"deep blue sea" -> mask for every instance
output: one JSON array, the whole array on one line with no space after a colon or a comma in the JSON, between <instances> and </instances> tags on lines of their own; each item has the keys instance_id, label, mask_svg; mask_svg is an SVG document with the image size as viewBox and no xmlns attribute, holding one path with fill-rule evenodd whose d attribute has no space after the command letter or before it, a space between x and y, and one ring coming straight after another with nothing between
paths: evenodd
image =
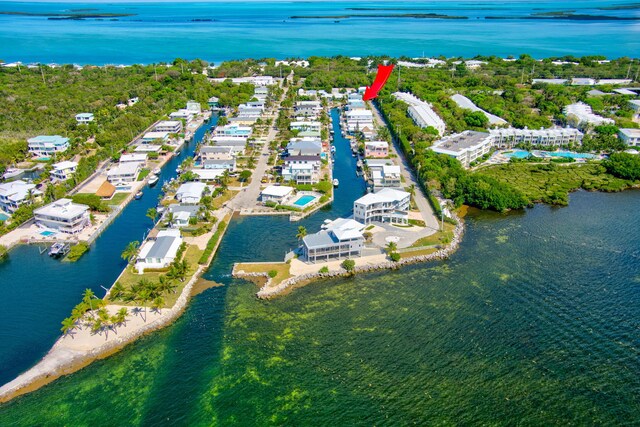
<instances>
[{"instance_id":1,"label":"deep blue sea","mask_svg":"<svg viewBox=\"0 0 640 427\"><path fill-rule=\"evenodd\" d=\"M600 9L620 5L633 5L634 1L534 1L441 0L426 2L315 1L295 2L274 1L229 2L100 3L0 2L0 12L53 13L112 13L133 15L111 19L51 20L46 16L0 15L0 59L7 61L112 64L146 63L171 60L177 57L200 58L213 62L232 59L273 57L280 58L316 55L337 55L360 56L374 54L421 56L517 55L527 53L537 57L600 54L608 57L637 56L640 52L640 7L618 10ZM572 10L576 14L638 18L622 21L529 20L520 18L534 14ZM451 16L464 16L468 19L432 19L372 17L319 19L315 18L291 19L292 16L340 16L358 14L404 14L408 13L433 13ZM505 19L485 19L496 16Z\"/></svg>"}]
</instances>

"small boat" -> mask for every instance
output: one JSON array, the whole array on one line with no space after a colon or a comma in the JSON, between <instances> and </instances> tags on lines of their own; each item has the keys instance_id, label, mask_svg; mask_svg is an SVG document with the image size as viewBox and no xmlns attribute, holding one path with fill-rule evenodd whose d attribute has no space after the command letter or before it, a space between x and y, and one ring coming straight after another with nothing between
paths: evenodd
<instances>
[{"instance_id":1,"label":"small boat","mask_svg":"<svg viewBox=\"0 0 640 427\"><path fill-rule=\"evenodd\" d=\"M159 180L158 176L156 175L152 175L149 179L148 183L150 187L151 186L154 186Z\"/></svg>"},{"instance_id":2,"label":"small boat","mask_svg":"<svg viewBox=\"0 0 640 427\"><path fill-rule=\"evenodd\" d=\"M49 251L48 255L52 257L57 257L63 255L64 255L69 252L70 246L69 248L69 244L61 242L55 242L51 247Z\"/></svg>"},{"instance_id":3,"label":"small boat","mask_svg":"<svg viewBox=\"0 0 640 427\"><path fill-rule=\"evenodd\" d=\"M156 169L153 169L152 173L155 175L160 175L161 171L162 170L158 167L154 168Z\"/></svg>"},{"instance_id":4,"label":"small boat","mask_svg":"<svg viewBox=\"0 0 640 427\"><path fill-rule=\"evenodd\" d=\"M334 187L338 187L339 185L339 181L336 177L334 180L333 178L333 185Z\"/></svg>"},{"instance_id":5,"label":"small boat","mask_svg":"<svg viewBox=\"0 0 640 427\"><path fill-rule=\"evenodd\" d=\"M184 171L180 168L177 168L176 171L177 174L180 174Z\"/></svg>"},{"instance_id":6,"label":"small boat","mask_svg":"<svg viewBox=\"0 0 640 427\"><path fill-rule=\"evenodd\" d=\"M336 152L336 148L335 146L331 146L331 152L334 153Z\"/></svg>"},{"instance_id":7,"label":"small boat","mask_svg":"<svg viewBox=\"0 0 640 427\"><path fill-rule=\"evenodd\" d=\"M138 191L135 195L134 198L137 200L141 199L143 195L143 192L142 191Z\"/></svg>"}]
</instances>

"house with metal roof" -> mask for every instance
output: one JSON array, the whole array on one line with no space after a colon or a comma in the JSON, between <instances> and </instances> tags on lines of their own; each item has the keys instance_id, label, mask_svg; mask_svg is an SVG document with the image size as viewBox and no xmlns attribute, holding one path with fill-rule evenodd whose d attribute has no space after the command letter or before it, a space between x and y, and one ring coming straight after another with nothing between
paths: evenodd
<instances>
[{"instance_id":1,"label":"house with metal roof","mask_svg":"<svg viewBox=\"0 0 640 427\"><path fill-rule=\"evenodd\" d=\"M29 152L37 156L50 156L57 153L66 151L70 146L68 138L57 135L40 135L27 140Z\"/></svg>"},{"instance_id":2,"label":"house with metal roof","mask_svg":"<svg viewBox=\"0 0 640 427\"><path fill-rule=\"evenodd\" d=\"M307 262L314 263L320 261L327 261L335 259L343 259L356 257L360 257L364 246L364 240L363 233L365 225L352 219L339 218L333 221L328 221L323 225L323 229L317 233L305 236L302 240L302 249L303 257Z\"/></svg>"},{"instance_id":3,"label":"house with metal roof","mask_svg":"<svg viewBox=\"0 0 640 427\"><path fill-rule=\"evenodd\" d=\"M73 174L77 169L78 163L73 161L64 161L53 164L53 168L50 173L50 177L53 182L61 182L71 178Z\"/></svg>"},{"instance_id":4,"label":"house with metal roof","mask_svg":"<svg viewBox=\"0 0 640 427\"><path fill-rule=\"evenodd\" d=\"M354 201L354 219L357 221L367 225L373 222L380 222L408 224L408 213L410 205L410 193L403 191L390 188L384 188L376 193L370 193Z\"/></svg>"},{"instance_id":5,"label":"house with metal roof","mask_svg":"<svg viewBox=\"0 0 640 427\"><path fill-rule=\"evenodd\" d=\"M177 253L183 241L179 229L168 229L159 231L155 239L148 239L141 247L135 265L135 267L139 274L143 274L145 269L156 269L167 268L176 258Z\"/></svg>"},{"instance_id":6,"label":"house with metal roof","mask_svg":"<svg viewBox=\"0 0 640 427\"><path fill-rule=\"evenodd\" d=\"M207 186L205 183L197 182L186 182L181 185L178 189L176 193L176 199L180 201L180 203L191 204L198 204L203 196Z\"/></svg>"}]
</instances>

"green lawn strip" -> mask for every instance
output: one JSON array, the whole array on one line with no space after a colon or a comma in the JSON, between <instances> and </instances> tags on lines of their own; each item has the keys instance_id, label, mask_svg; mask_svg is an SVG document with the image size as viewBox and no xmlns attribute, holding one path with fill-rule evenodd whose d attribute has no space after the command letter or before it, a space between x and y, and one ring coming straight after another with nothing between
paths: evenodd
<instances>
[{"instance_id":1,"label":"green lawn strip","mask_svg":"<svg viewBox=\"0 0 640 427\"><path fill-rule=\"evenodd\" d=\"M117 192L119 193L115 193L111 199L105 201L106 204L114 206L120 205L130 194L129 192Z\"/></svg>"},{"instance_id":2,"label":"green lawn strip","mask_svg":"<svg viewBox=\"0 0 640 427\"><path fill-rule=\"evenodd\" d=\"M236 266L236 271L242 270L248 273L262 273L269 274L270 271L275 271L276 273L275 277L272 277L271 286L275 286L287 279L291 277L290 270L290 264L282 262L283 263L241 263Z\"/></svg>"}]
</instances>

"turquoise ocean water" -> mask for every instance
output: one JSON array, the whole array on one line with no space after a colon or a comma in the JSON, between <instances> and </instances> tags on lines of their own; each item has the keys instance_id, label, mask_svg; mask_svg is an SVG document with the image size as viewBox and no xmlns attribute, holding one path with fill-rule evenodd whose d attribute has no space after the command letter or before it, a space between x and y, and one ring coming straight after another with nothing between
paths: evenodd
<instances>
[{"instance_id":1,"label":"turquoise ocean water","mask_svg":"<svg viewBox=\"0 0 640 427\"><path fill-rule=\"evenodd\" d=\"M640 51L640 21L584 21L515 19L537 13L572 10L579 14L640 18L640 9L604 10L598 8L635 3L631 1L481 1L440 0L428 2L313 1L301 2L227 2L197 3L183 2L145 3L54 3L0 2L0 12L67 13L74 10L86 13L122 13L135 15L111 20L50 20L42 16L0 15L0 59L7 61L71 63L121 64L169 61L176 57L199 58L214 61L231 59L273 57L281 58L339 54L353 56L376 54L418 56L473 56L478 54L506 56L526 53L536 56L601 54L609 57L636 56ZM469 18L464 20L385 18L289 19L293 15L316 16L338 16L350 14L380 14L433 13ZM487 16L507 18L487 21ZM354 8L364 8L373 10L350 10Z\"/></svg>"}]
</instances>

